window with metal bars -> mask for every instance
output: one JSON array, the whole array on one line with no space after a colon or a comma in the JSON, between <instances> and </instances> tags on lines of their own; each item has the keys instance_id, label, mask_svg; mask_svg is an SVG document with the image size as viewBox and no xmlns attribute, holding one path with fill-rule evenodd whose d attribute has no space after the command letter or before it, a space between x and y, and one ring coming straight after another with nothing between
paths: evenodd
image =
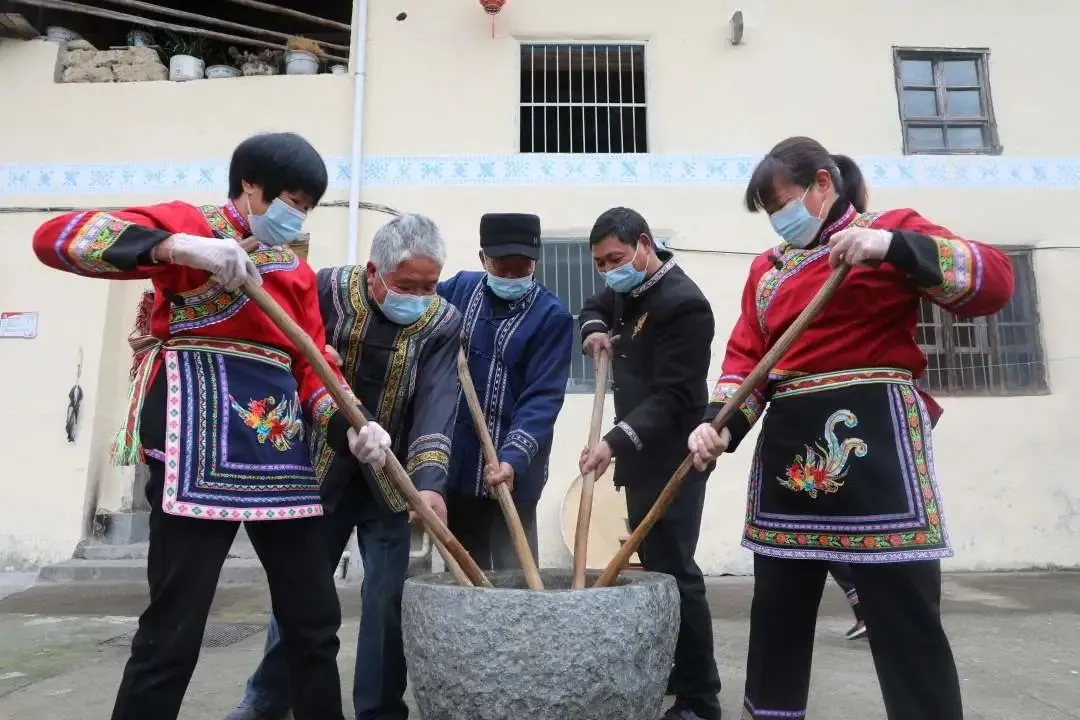
<instances>
[{"instance_id":1,"label":"window with metal bars","mask_svg":"<svg viewBox=\"0 0 1080 720\"><path fill-rule=\"evenodd\" d=\"M584 301L604 289L604 280L595 267L587 240L572 238L544 238L540 259L537 263L535 273L536 280L556 294L568 307L574 319L576 333L577 323ZM580 343L575 342L571 350L571 370L567 393L593 393L595 386L595 366L592 360L583 354Z\"/></svg>"},{"instance_id":2,"label":"window with metal bars","mask_svg":"<svg viewBox=\"0 0 1080 720\"><path fill-rule=\"evenodd\" d=\"M894 48L895 71L905 154L998 154L1001 150L990 92L988 50L912 49Z\"/></svg>"},{"instance_id":3,"label":"window with metal bars","mask_svg":"<svg viewBox=\"0 0 1080 720\"><path fill-rule=\"evenodd\" d=\"M592 44L541 43L521 45L520 151L524 153L648 153L645 78L645 53L643 44Z\"/></svg>"},{"instance_id":4,"label":"window with metal bars","mask_svg":"<svg viewBox=\"0 0 1080 720\"><path fill-rule=\"evenodd\" d=\"M1015 291L1012 302L996 315L978 318L958 318L926 300L922 301L916 338L928 361L927 370L918 383L925 389L942 395L1020 395L1041 394L1048 390L1046 367L1040 337L1032 253L1030 249L1009 249L1008 253L1014 267Z\"/></svg>"}]
</instances>

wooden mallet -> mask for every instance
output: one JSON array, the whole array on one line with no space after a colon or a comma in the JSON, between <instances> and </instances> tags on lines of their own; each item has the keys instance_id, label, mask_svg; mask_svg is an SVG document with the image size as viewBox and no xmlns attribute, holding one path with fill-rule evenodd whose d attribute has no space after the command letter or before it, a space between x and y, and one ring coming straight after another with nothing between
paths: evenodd
<instances>
[{"instance_id":1,"label":"wooden mallet","mask_svg":"<svg viewBox=\"0 0 1080 720\"><path fill-rule=\"evenodd\" d=\"M593 504L596 475L592 472L582 475L581 492L576 526L572 566L572 589L583 589L585 586L588 540ZM594 398L588 444L590 448L597 444L600 438L606 394L607 377L610 364L610 354L606 351L601 351L596 362Z\"/></svg>"},{"instance_id":2,"label":"wooden mallet","mask_svg":"<svg viewBox=\"0 0 1080 720\"><path fill-rule=\"evenodd\" d=\"M455 578L463 585L493 587L479 567L441 520L422 498L403 467L392 453L387 453L385 468L398 490L405 498L409 506L420 518L433 541L447 559L447 567L453 572L456 567ZM334 400L340 412L344 413L353 427L358 430L367 425L367 420L339 385L337 377L322 352L307 333L299 326L263 288L249 281L243 285L243 290L297 348L310 364Z\"/></svg>"},{"instance_id":3,"label":"wooden mallet","mask_svg":"<svg viewBox=\"0 0 1080 720\"><path fill-rule=\"evenodd\" d=\"M528 587L533 590L543 590L543 584L510 490L504 482L493 487L494 493L504 515ZM497 452L487 425L486 420L469 371L467 358L463 349L459 349L457 360L458 376L477 434L482 446L485 464L498 467L499 463Z\"/></svg>"},{"instance_id":4,"label":"wooden mallet","mask_svg":"<svg viewBox=\"0 0 1080 720\"><path fill-rule=\"evenodd\" d=\"M711 423L718 431L722 429L756 388L767 380L770 372L830 300L848 273L850 266L842 265L834 270L814 297L766 354L726 403ZM604 569L594 587L606 587L613 584L633 553L637 550L646 536L666 511L675 498L693 464L693 454L689 454L676 470L645 517Z\"/></svg>"}]
</instances>

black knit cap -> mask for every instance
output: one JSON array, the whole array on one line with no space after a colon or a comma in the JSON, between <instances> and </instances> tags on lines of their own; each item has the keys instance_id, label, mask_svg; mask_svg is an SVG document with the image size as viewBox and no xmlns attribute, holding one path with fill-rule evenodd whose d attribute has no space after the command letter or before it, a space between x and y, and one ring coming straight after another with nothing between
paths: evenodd
<instances>
[{"instance_id":1,"label":"black knit cap","mask_svg":"<svg viewBox=\"0 0 1080 720\"><path fill-rule=\"evenodd\" d=\"M480 246L486 256L494 258L510 256L524 256L537 261L540 257L541 239L541 228L539 216L529 214L507 213L490 213L482 216L480 223Z\"/></svg>"}]
</instances>

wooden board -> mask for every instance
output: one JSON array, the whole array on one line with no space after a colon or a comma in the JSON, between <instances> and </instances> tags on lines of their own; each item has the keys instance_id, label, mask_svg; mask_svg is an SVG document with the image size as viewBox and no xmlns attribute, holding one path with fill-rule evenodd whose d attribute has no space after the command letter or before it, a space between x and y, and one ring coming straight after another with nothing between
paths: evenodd
<instances>
[{"instance_id":1,"label":"wooden board","mask_svg":"<svg viewBox=\"0 0 1080 720\"><path fill-rule=\"evenodd\" d=\"M629 535L625 497L621 491L615 489L612 479L614 469L613 465L595 484L593 507L591 518L587 557L587 569L603 569L620 547L620 541ZM572 555L575 540L577 519L581 490L581 480L579 476L565 492L562 503L561 526L564 542ZM637 565L639 561L636 554L630 560L631 567Z\"/></svg>"},{"instance_id":2,"label":"wooden board","mask_svg":"<svg viewBox=\"0 0 1080 720\"><path fill-rule=\"evenodd\" d=\"M16 13L0 13L0 37L8 37L27 40L36 38L41 35L26 19L22 14Z\"/></svg>"}]
</instances>

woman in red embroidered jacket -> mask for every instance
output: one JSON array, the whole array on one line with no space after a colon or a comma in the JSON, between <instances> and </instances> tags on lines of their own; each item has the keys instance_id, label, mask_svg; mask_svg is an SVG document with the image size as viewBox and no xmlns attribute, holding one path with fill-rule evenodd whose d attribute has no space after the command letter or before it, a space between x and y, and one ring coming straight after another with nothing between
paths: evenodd
<instances>
[{"instance_id":1,"label":"woman in red embroidered jacket","mask_svg":"<svg viewBox=\"0 0 1080 720\"><path fill-rule=\"evenodd\" d=\"M927 363L914 338L920 303L925 298L956 314L973 317L999 312L1011 299L1014 281L1009 257L993 247L962 238L907 209L868 214L863 176L851 158L830 154L814 139L797 137L780 142L755 168L746 191L746 207L753 213L764 209L784 243L754 259L706 421L710 420L841 262L854 266L833 299L721 433L703 423L687 441L699 468L724 451L733 452L768 405L751 471L743 545L755 553L755 577L744 713L751 720L805 718L816 617L829 561L850 562L889 720L962 720L962 704L954 659L940 619L940 558L951 555L935 479L931 431L941 409L914 385Z\"/></svg>"},{"instance_id":2,"label":"woman in red embroidered jacket","mask_svg":"<svg viewBox=\"0 0 1080 720\"><path fill-rule=\"evenodd\" d=\"M289 659L297 719L342 719L337 659L340 610L322 539L322 507L307 444L307 425L328 422L328 436L363 462L382 463L389 438L376 424L354 433L303 356L239 288L245 280L258 281L311 336L319 348L325 345L314 272L287 245L299 235L307 212L317 205L328 184L325 162L307 141L291 133L257 135L238 146L230 162L228 203L201 207L175 202L117 212L82 211L53 218L39 228L32 243L39 260L51 267L83 276L110 279L150 279L154 287L148 334L130 339L136 355L130 412L116 448L121 464L145 458L151 472L146 494L151 504L148 571L151 600L139 623L112 715L113 720L176 719L198 656L205 624L221 568L242 521L264 566Z\"/></svg>"}]
</instances>

